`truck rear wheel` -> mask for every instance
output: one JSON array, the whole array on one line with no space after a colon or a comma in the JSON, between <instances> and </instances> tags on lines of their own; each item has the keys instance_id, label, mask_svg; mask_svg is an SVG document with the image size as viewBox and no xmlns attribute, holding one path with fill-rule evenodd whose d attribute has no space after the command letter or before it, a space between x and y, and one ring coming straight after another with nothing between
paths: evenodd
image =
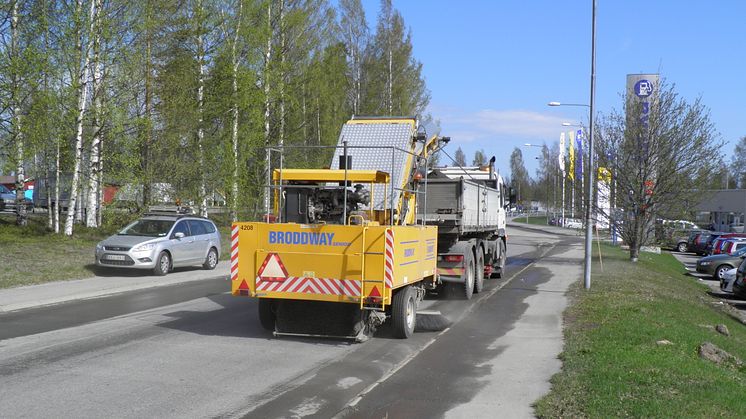
<instances>
[{"instance_id":1,"label":"truck rear wheel","mask_svg":"<svg viewBox=\"0 0 746 419\"><path fill-rule=\"evenodd\" d=\"M483 290L484 280L484 256L480 248L477 248L477 254L475 268L474 293L479 293Z\"/></svg>"},{"instance_id":2,"label":"truck rear wheel","mask_svg":"<svg viewBox=\"0 0 746 419\"><path fill-rule=\"evenodd\" d=\"M411 286L407 286L397 291L393 298L392 309L392 320L395 337L404 339L410 337L413 333L416 322L416 298Z\"/></svg>"},{"instance_id":3,"label":"truck rear wheel","mask_svg":"<svg viewBox=\"0 0 746 419\"><path fill-rule=\"evenodd\" d=\"M501 278L504 276L504 272L506 264L506 249L505 244L501 239L499 242L499 254L497 266L494 266L494 270L491 276L495 278Z\"/></svg>"},{"instance_id":4,"label":"truck rear wheel","mask_svg":"<svg viewBox=\"0 0 746 419\"><path fill-rule=\"evenodd\" d=\"M467 300L471 299L474 291L475 273L475 265L474 258L471 251L467 251L464 257L464 295Z\"/></svg>"},{"instance_id":5,"label":"truck rear wheel","mask_svg":"<svg viewBox=\"0 0 746 419\"><path fill-rule=\"evenodd\" d=\"M274 300L272 299L260 298L258 302L258 308L259 320L262 327L266 330L271 332L275 332L276 314L275 309L276 309Z\"/></svg>"}]
</instances>

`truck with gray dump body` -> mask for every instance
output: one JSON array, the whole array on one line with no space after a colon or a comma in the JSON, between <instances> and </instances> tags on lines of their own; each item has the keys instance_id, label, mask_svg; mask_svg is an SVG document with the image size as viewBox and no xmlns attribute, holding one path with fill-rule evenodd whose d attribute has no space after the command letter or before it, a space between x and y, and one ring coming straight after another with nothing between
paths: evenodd
<instances>
[{"instance_id":1,"label":"truck with gray dump body","mask_svg":"<svg viewBox=\"0 0 746 419\"><path fill-rule=\"evenodd\" d=\"M418 212L419 219L425 224L438 226L437 270L440 282L444 284L451 283L462 284L465 298L470 299L473 293L482 292L485 278L502 276L506 265L507 258L506 207L510 205L509 193L503 178L494 169L495 157L486 165L469 167L453 167L435 168L428 173L426 185L420 186L426 188L425 200Z\"/></svg>"}]
</instances>

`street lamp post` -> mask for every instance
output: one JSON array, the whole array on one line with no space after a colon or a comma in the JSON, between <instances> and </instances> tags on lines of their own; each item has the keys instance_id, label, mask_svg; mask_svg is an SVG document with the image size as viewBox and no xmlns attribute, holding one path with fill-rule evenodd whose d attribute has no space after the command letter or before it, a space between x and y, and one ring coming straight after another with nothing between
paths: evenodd
<instances>
[{"instance_id":1,"label":"street lamp post","mask_svg":"<svg viewBox=\"0 0 746 419\"><path fill-rule=\"evenodd\" d=\"M584 271L584 287L590 290L591 282L592 236L592 208L593 182L595 174L593 170L594 162L593 142L594 136L594 116L595 94L596 38L596 0L592 0L592 34L591 57L591 74L590 97L590 105L582 104L565 104L558 102L550 102L548 106L580 106L589 108L589 140L588 144L589 152L588 164L589 170L589 178L586 197L586 212Z\"/></svg>"}]
</instances>

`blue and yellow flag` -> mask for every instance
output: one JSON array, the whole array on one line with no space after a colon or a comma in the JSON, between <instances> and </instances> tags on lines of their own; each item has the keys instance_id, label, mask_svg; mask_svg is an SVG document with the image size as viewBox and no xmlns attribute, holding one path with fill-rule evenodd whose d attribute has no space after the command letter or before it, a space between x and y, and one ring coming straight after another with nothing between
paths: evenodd
<instances>
[{"instance_id":1,"label":"blue and yellow flag","mask_svg":"<svg viewBox=\"0 0 746 419\"><path fill-rule=\"evenodd\" d=\"M569 165L568 176L573 182L575 178L575 157L574 142L575 133L572 131L568 132L569 152Z\"/></svg>"}]
</instances>

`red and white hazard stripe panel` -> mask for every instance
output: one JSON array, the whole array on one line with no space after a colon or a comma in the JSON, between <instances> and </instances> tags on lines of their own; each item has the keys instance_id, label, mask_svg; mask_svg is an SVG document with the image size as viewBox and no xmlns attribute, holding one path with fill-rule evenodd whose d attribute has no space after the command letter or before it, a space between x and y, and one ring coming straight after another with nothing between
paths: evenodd
<instances>
[{"instance_id":1,"label":"red and white hazard stripe panel","mask_svg":"<svg viewBox=\"0 0 746 419\"><path fill-rule=\"evenodd\" d=\"M384 275L385 285L388 289L393 287L393 259L394 233L392 229L385 229L385 268Z\"/></svg>"},{"instance_id":2,"label":"red and white hazard stripe panel","mask_svg":"<svg viewBox=\"0 0 746 419\"><path fill-rule=\"evenodd\" d=\"M232 229L231 240L231 263L230 267L231 273L231 280L236 281L238 278L238 245L239 227L235 224Z\"/></svg>"},{"instance_id":3,"label":"red and white hazard stripe panel","mask_svg":"<svg viewBox=\"0 0 746 419\"><path fill-rule=\"evenodd\" d=\"M362 286L361 281L355 280L342 280L327 278L297 277L289 277L285 280L281 282L277 281L266 281L256 277L256 291L287 292L313 294L334 295L356 297L361 297Z\"/></svg>"}]
</instances>

